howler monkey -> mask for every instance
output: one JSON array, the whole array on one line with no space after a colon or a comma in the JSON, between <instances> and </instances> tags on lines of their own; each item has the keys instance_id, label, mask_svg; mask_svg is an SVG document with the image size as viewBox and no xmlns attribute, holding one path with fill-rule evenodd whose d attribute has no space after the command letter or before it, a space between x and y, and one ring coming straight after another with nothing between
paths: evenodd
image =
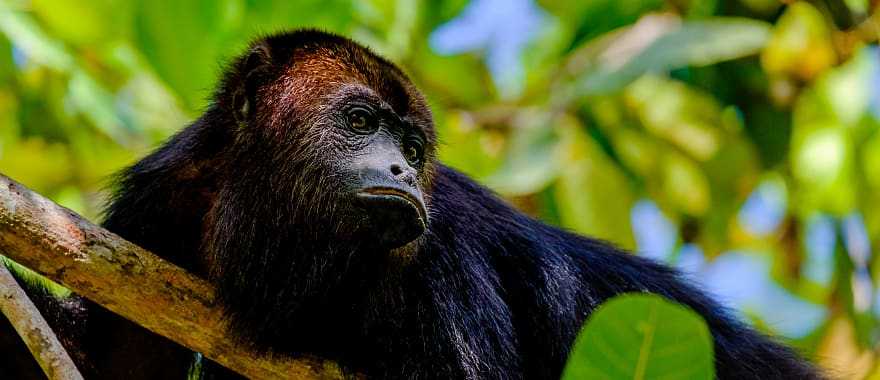
<instances>
[{"instance_id":1,"label":"howler monkey","mask_svg":"<svg viewBox=\"0 0 880 380\"><path fill-rule=\"evenodd\" d=\"M605 243L546 225L521 213L466 176L436 161L433 118L423 96L398 67L345 37L305 29L259 39L228 68L209 108L201 117L121 175L104 224L106 228L215 283L236 335L260 348L278 353L310 354L338 361L346 370L379 379L558 379L577 331L600 303L623 292L653 292L690 307L704 317L714 337L717 377L724 379L784 379L822 378L822 374L792 351L735 320L725 309L667 267L621 251ZM90 303L75 298L79 339L66 339L88 379L127 379L184 378L193 354ZM217 366L206 366L207 377L231 375ZM70 312L51 313L57 326Z\"/></svg>"}]
</instances>

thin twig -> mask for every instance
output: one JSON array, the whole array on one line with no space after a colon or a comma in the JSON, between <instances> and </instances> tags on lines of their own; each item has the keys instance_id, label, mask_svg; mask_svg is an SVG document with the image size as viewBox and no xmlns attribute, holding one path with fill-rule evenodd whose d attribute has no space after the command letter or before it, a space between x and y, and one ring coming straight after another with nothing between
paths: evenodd
<instances>
[{"instance_id":1,"label":"thin twig","mask_svg":"<svg viewBox=\"0 0 880 380\"><path fill-rule=\"evenodd\" d=\"M0 261L0 310L6 317L22 339L44 372L50 380L82 380L83 378L70 357L46 321L4 264Z\"/></svg>"}]
</instances>

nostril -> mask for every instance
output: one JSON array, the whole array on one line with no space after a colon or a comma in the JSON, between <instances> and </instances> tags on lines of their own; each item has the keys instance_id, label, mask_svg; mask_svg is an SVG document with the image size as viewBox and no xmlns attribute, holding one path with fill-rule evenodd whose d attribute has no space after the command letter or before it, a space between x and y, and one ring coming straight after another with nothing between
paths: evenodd
<instances>
[{"instance_id":1,"label":"nostril","mask_svg":"<svg viewBox=\"0 0 880 380\"><path fill-rule=\"evenodd\" d=\"M402 174L403 172L403 170L400 165L396 164L392 164L390 167L391 172L394 176L398 176Z\"/></svg>"},{"instance_id":2,"label":"nostril","mask_svg":"<svg viewBox=\"0 0 880 380\"><path fill-rule=\"evenodd\" d=\"M406 177L405 175L404 182L405 182L409 185L415 187L417 186L417 181L415 176L413 175L407 175Z\"/></svg>"}]
</instances>

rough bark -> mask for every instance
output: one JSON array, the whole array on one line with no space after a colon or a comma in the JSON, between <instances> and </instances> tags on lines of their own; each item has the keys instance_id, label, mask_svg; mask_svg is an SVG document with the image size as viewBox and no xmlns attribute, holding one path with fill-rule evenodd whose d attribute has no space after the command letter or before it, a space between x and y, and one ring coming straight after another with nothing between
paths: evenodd
<instances>
[{"instance_id":1,"label":"rough bark","mask_svg":"<svg viewBox=\"0 0 880 380\"><path fill-rule=\"evenodd\" d=\"M262 355L232 339L225 326L222 310L215 299L215 290L205 281L104 229L0 174L0 251L16 261L66 286L75 292L156 333L166 337L250 378L259 379L293 378L298 379L341 379L339 367L331 362L314 358L291 358Z\"/></svg>"}]
</instances>

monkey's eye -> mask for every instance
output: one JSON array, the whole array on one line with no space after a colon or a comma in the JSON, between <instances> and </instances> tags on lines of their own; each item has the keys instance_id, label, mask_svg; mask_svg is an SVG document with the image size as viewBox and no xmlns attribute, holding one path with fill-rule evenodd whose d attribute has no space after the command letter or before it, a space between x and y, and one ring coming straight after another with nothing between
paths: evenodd
<instances>
[{"instance_id":1,"label":"monkey's eye","mask_svg":"<svg viewBox=\"0 0 880 380\"><path fill-rule=\"evenodd\" d=\"M357 132L364 133L371 132L375 127L372 115L369 111L363 108L354 108L348 112L348 121L351 128Z\"/></svg>"},{"instance_id":2,"label":"monkey's eye","mask_svg":"<svg viewBox=\"0 0 880 380\"><path fill-rule=\"evenodd\" d=\"M420 164L422 159L423 152L422 147L420 142L415 141L411 141L405 145L403 151L405 158L411 166L416 166Z\"/></svg>"}]
</instances>

